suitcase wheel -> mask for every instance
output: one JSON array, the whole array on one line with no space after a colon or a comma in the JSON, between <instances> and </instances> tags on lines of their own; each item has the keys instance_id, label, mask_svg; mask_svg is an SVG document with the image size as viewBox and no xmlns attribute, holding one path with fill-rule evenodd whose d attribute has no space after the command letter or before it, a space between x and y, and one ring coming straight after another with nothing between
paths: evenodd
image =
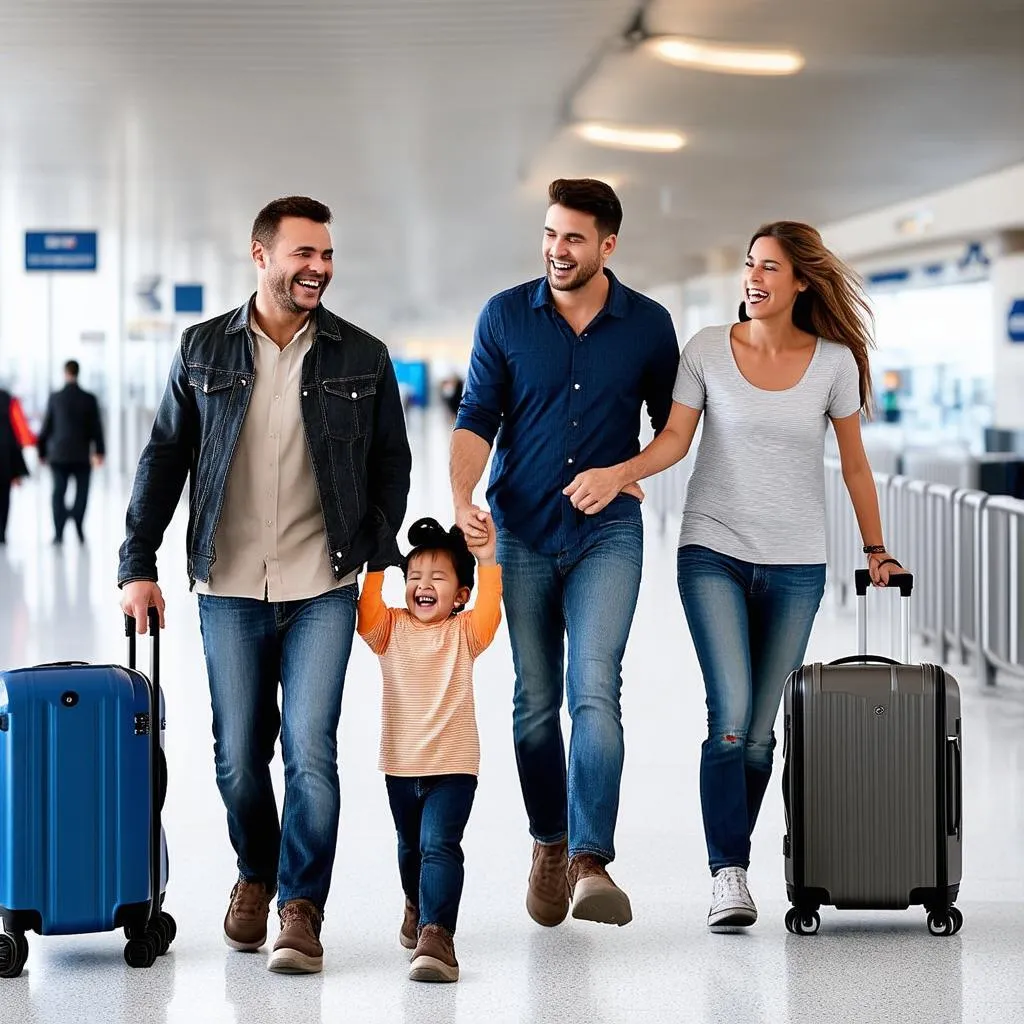
<instances>
[{"instance_id":1,"label":"suitcase wheel","mask_svg":"<svg viewBox=\"0 0 1024 1024\"><path fill-rule=\"evenodd\" d=\"M0 978L16 978L21 974L28 957L29 947L27 939L21 934L16 935L0 934Z\"/></svg>"},{"instance_id":2,"label":"suitcase wheel","mask_svg":"<svg viewBox=\"0 0 1024 1024\"><path fill-rule=\"evenodd\" d=\"M927 921L929 932L935 936L949 936L957 933L963 927L963 914L957 907L950 907L940 911L932 911L928 913Z\"/></svg>"},{"instance_id":3,"label":"suitcase wheel","mask_svg":"<svg viewBox=\"0 0 1024 1024\"><path fill-rule=\"evenodd\" d=\"M175 920L169 913L161 912L159 920L162 929L167 937L167 948L173 943L177 933L177 928Z\"/></svg>"},{"instance_id":4,"label":"suitcase wheel","mask_svg":"<svg viewBox=\"0 0 1024 1024\"><path fill-rule=\"evenodd\" d=\"M132 968L151 968L157 959L159 948L159 939L153 934L147 934L144 939L131 939L126 945L124 951L125 962Z\"/></svg>"},{"instance_id":5,"label":"suitcase wheel","mask_svg":"<svg viewBox=\"0 0 1024 1024\"><path fill-rule=\"evenodd\" d=\"M795 907L786 912L785 923L788 933L800 935L815 935L820 928L820 916L817 911L802 911Z\"/></svg>"}]
</instances>

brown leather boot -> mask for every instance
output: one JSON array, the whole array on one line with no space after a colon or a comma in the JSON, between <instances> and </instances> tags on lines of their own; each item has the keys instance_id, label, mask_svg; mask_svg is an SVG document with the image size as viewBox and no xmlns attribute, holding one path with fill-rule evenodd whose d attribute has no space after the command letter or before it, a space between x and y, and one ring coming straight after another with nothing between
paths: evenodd
<instances>
[{"instance_id":1,"label":"brown leather boot","mask_svg":"<svg viewBox=\"0 0 1024 1024\"><path fill-rule=\"evenodd\" d=\"M539 924L546 927L554 927L561 923L568 913L570 902L570 891L566 876L568 860L568 842L564 840L553 844L534 842L526 905L530 917Z\"/></svg>"},{"instance_id":2,"label":"brown leather boot","mask_svg":"<svg viewBox=\"0 0 1024 1024\"><path fill-rule=\"evenodd\" d=\"M453 936L447 929L435 924L427 924L421 929L409 973L409 978L414 981L435 982L456 982L459 978L459 967L455 954Z\"/></svg>"},{"instance_id":3,"label":"brown leather boot","mask_svg":"<svg viewBox=\"0 0 1024 1024\"><path fill-rule=\"evenodd\" d=\"M321 928L321 914L313 903L303 898L285 903L279 910L281 930L268 963L268 970L278 973L293 974L318 973L322 970L323 958L323 949L319 939Z\"/></svg>"},{"instance_id":4,"label":"brown leather boot","mask_svg":"<svg viewBox=\"0 0 1024 1024\"><path fill-rule=\"evenodd\" d=\"M224 922L224 938L227 945L236 950L246 952L256 952L266 943L271 895L263 883L240 880L232 889L229 906Z\"/></svg>"},{"instance_id":5,"label":"brown leather boot","mask_svg":"<svg viewBox=\"0 0 1024 1024\"><path fill-rule=\"evenodd\" d=\"M623 926L633 920L628 895L616 885L608 874L604 860L592 854L584 853L573 856L568 869L568 883L572 893L572 914L573 918Z\"/></svg>"},{"instance_id":6,"label":"brown leather boot","mask_svg":"<svg viewBox=\"0 0 1024 1024\"><path fill-rule=\"evenodd\" d=\"M409 950L416 950L418 937L419 912L418 907L406 896L404 910L404 915L399 937L401 946Z\"/></svg>"}]
</instances>

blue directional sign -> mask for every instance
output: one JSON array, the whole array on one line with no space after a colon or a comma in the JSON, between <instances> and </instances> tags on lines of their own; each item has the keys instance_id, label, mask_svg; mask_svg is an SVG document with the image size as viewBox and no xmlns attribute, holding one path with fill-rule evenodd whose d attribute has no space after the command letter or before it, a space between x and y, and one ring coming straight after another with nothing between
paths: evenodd
<instances>
[{"instance_id":1,"label":"blue directional sign","mask_svg":"<svg viewBox=\"0 0 1024 1024\"><path fill-rule=\"evenodd\" d=\"M174 312L180 314L188 314L192 313L201 314L203 310L203 284L176 284L174 288Z\"/></svg>"},{"instance_id":2,"label":"blue directional sign","mask_svg":"<svg viewBox=\"0 0 1024 1024\"><path fill-rule=\"evenodd\" d=\"M1012 302L1008 316L1007 325L1008 337L1011 342L1024 343L1024 298L1018 298Z\"/></svg>"},{"instance_id":3,"label":"blue directional sign","mask_svg":"<svg viewBox=\"0 0 1024 1024\"><path fill-rule=\"evenodd\" d=\"M25 271L67 272L72 271L93 271L97 270L98 233L94 231L28 231L25 236Z\"/></svg>"}]
</instances>

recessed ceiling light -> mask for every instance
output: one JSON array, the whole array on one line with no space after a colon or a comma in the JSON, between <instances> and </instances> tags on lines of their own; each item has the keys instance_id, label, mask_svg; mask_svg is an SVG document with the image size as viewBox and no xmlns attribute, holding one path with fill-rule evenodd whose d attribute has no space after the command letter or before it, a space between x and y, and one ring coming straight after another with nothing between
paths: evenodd
<instances>
[{"instance_id":1,"label":"recessed ceiling light","mask_svg":"<svg viewBox=\"0 0 1024 1024\"><path fill-rule=\"evenodd\" d=\"M624 149L657 152L673 152L685 147L686 138L681 132L671 130L621 127L591 122L576 125L575 130L581 137L595 144Z\"/></svg>"},{"instance_id":2,"label":"recessed ceiling light","mask_svg":"<svg viewBox=\"0 0 1024 1024\"><path fill-rule=\"evenodd\" d=\"M757 48L715 43L679 36L657 36L648 40L645 45L661 60L676 65L726 73L753 75L789 75L797 73L804 67L805 61L800 53L790 50Z\"/></svg>"}]
</instances>

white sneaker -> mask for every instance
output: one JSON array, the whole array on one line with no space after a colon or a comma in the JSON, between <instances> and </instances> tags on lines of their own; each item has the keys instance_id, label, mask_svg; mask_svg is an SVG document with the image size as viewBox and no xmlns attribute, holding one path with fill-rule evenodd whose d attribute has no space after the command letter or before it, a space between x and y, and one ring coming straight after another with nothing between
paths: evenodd
<instances>
[{"instance_id":1,"label":"white sneaker","mask_svg":"<svg viewBox=\"0 0 1024 1024\"><path fill-rule=\"evenodd\" d=\"M711 930L751 926L757 919L757 910L748 888L746 870L740 867L726 867L719 870L713 877L713 895L708 917L708 925Z\"/></svg>"}]
</instances>

